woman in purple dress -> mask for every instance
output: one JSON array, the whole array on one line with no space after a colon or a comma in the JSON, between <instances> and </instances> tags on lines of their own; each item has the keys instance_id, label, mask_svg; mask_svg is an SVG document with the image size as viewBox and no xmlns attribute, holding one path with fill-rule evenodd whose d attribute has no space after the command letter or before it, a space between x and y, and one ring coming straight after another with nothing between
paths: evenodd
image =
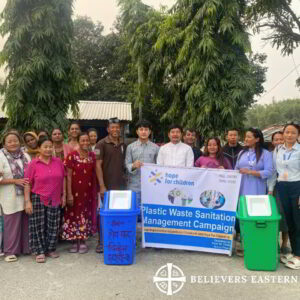
<instances>
[{"instance_id":1,"label":"woman in purple dress","mask_svg":"<svg viewBox=\"0 0 300 300\"><path fill-rule=\"evenodd\" d=\"M236 165L235 169L239 171L242 175L242 178L240 191L240 195L263 195L267 194L267 179L271 177L273 172L272 153L264 149L264 140L262 132L258 129L251 128L247 130L244 143L245 143L245 149L240 152Z\"/></svg>"},{"instance_id":2,"label":"woman in purple dress","mask_svg":"<svg viewBox=\"0 0 300 300\"><path fill-rule=\"evenodd\" d=\"M235 169L239 171L242 175L241 185L240 192L239 196L246 195L263 195L267 194L267 179L272 177L273 171L272 153L264 149L264 140L262 132L259 129L249 128L246 133L245 138L244 145L245 143L245 149L241 151L238 157ZM236 219L236 232L238 238L240 231L239 222ZM236 252L238 256L243 256L243 250L241 249Z\"/></svg>"}]
</instances>

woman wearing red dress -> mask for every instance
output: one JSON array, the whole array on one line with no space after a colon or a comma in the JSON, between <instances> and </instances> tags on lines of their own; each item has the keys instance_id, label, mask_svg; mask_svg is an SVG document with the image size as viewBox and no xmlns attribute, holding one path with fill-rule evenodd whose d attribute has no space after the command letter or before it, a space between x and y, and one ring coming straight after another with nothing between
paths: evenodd
<instances>
[{"instance_id":1,"label":"woman wearing red dress","mask_svg":"<svg viewBox=\"0 0 300 300\"><path fill-rule=\"evenodd\" d=\"M92 233L93 207L96 200L95 188L93 186L95 183L94 177L96 172L96 161L95 154L89 151L90 141L87 133L80 133L78 137L79 149L70 153L67 157L65 164L67 168L67 186L68 190L67 195L67 206L64 214L62 238L66 240L73 241L73 245L68 252L74 253L78 252L82 254L88 252L88 249L85 242Z\"/></svg>"}]
</instances>

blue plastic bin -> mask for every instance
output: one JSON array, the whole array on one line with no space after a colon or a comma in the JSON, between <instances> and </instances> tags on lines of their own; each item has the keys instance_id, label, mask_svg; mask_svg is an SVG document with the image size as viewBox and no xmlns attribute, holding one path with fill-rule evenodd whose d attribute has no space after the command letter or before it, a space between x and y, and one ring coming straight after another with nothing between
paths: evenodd
<instances>
[{"instance_id":1,"label":"blue plastic bin","mask_svg":"<svg viewBox=\"0 0 300 300\"><path fill-rule=\"evenodd\" d=\"M111 191L107 191L104 196L104 204L100 211L101 221L101 226L104 250L104 263L110 265L129 265L135 263L136 251L136 231L137 217L140 212L140 210L136 201L136 192L131 192L131 209L109 209L110 197Z\"/></svg>"}]
</instances>

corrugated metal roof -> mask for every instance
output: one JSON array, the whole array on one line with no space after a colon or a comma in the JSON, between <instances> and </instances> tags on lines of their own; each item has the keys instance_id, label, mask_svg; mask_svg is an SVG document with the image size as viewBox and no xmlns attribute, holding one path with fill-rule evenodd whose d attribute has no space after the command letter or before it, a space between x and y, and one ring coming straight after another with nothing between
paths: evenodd
<instances>
[{"instance_id":1,"label":"corrugated metal roof","mask_svg":"<svg viewBox=\"0 0 300 300\"><path fill-rule=\"evenodd\" d=\"M116 117L123 121L132 121L132 114L131 103L125 102L114 102L92 101L79 101L79 120L106 120ZM68 119L74 119L73 115L70 113L68 113Z\"/></svg>"},{"instance_id":2,"label":"corrugated metal roof","mask_svg":"<svg viewBox=\"0 0 300 300\"><path fill-rule=\"evenodd\" d=\"M276 125L272 125L262 130L262 132L264 136L265 141L267 142L271 142L272 138L272 134L279 131L282 131L284 127L284 125L274 124Z\"/></svg>"},{"instance_id":3,"label":"corrugated metal roof","mask_svg":"<svg viewBox=\"0 0 300 300\"><path fill-rule=\"evenodd\" d=\"M110 118L118 117L122 121L132 121L132 114L131 103L123 102L114 102L92 101L82 101L84 100L78 102L79 110L79 120L107 120ZM3 100L0 100L0 118L7 118L6 112L2 110ZM74 119L74 116L69 112L67 116L68 119Z\"/></svg>"}]
</instances>

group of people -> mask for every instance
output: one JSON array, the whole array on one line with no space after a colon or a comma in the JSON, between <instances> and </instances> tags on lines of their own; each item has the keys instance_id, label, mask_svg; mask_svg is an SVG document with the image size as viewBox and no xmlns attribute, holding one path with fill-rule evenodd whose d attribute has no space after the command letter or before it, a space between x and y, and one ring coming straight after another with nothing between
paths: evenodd
<instances>
[{"instance_id":1,"label":"group of people","mask_svg":"<svg viewBox=\"0 0 300 300\"><path fill-rule=\"evenodd\" d=\"M55 258L60 257L56 250L58 237L72 242L69 252L85 254L89 249L85 243L89 236L99 233L99 240L96 251L102 252L103 248L97 215L105 190L134 190L141 204L141 168L144 163L152 163L164 166L233 169L237 170L243 175L239 195L253 195L276 194L278 206L284 217L280 226L283 236L281 261L289 268L300 269L300 147L298 143L299 127L292 123L285 126L283 132L276 132L272 138L274 149L273 153L266 149L262 132L258 129L250 128L246 131L243 147L239 142L239 131L235 129L228 130L226 135L227 143L223 148L218 137L207 138L203 153L196 145L196 131L192 129L182 130L180 125L171 125L168 131L169 142L161 147L150 141L151 131L151 124L145 120L139 121L136 125L137 140L127 146L121 138L120 119L110 118L107 127L108 136L97 142L97 130L91 129L87 132L81 132L79 124L75 122L71 123L68 131L69 141L65 144L63 132L55 127L49 136L45 132L40 138L33 132L24 133L23 140L17 131L11 129L3 136L3 147L0 151L0 202L3 212L3 225L0 221L0 229L4 228L3 237L5 261L15 261L20 253L35 253L37 262L45 262L46 257ZM239 233L238 221L236 225L237 237ZM291 251L288 247L288 238L290 239ZM24 139L25 148L21 147Z\"/></svg>"}]
</instances>

